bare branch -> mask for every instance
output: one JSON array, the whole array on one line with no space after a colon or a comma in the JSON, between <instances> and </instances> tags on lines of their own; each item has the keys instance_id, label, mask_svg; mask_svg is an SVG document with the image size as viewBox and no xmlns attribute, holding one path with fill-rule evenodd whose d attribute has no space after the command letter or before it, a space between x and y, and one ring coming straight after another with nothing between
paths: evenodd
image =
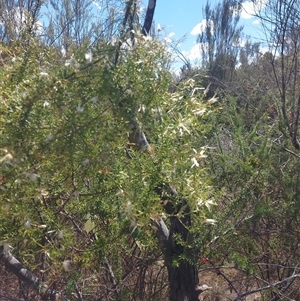
<instances>
[{"instance_id":1,"label":"bare branch","mask_svg":"<svg viewBox=\"0 0 300 301\"><path fill-rule=\"evenodd\" d=\"M64 301L69 301L65 297L58 292L52 289L46 284L40 281L40 279L35 276L30 270L25 267L8 251L4 251L4 247L2 245L0 248L0 260L5 264L6 268L16 275L20 280L24 282L28 285L34 290L38 292L41 296L45 296L51 299L51 298L60 299Z\"/></svg>"},{"instance_id":2,"label":"bare branch","mask_svg":"<svg viewBox=\"0 0 300 301\"><path fill-rule=\"evenodd\" d=\"M156 227L157 231L157 234L156 232L160 245L160 247L163 253L166 254L166 252L169 246L169 230L163 219L160 217L157 218L151 217L152 224Z\"/></svg>"}]
</instances>

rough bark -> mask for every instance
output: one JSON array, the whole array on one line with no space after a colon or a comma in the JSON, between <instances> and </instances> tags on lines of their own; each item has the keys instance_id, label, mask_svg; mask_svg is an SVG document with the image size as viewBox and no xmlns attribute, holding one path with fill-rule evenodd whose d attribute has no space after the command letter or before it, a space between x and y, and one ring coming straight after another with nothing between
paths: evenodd
<instances>
[{"instance_id":1,"label":"rough bark","mask_svg":"<svg viewBox=\"0 0 300 301\"><path fill-rule=\"evenodd\" d=\"M179 197L175 189L169 185L165 184L155 190L160 196L163 202L166 213L170 216L170 227L168 239L161 247L163 247L165 261L168 271L170 301L199 301L198 297L201 292L198 288L199 281L197 267L188 260L181 258L184 256L192 260L198 257L199 251L195 248L188 247L189 229L192 225L190 208L188 202L184 199Z\"/></svg>"}]
</instances>

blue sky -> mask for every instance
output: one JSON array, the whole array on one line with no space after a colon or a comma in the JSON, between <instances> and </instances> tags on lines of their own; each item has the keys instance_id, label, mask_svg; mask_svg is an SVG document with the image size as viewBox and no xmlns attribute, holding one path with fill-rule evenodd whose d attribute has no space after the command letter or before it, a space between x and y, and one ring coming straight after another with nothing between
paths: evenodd
<instances>
[{"instance_id":1,"label":"blue sky","mask_svg":"<svg viewBox=\"0 0 300 301\"><path fill-rule=\"evenodd\" d=\"M204 18L202 14L203 7L206 3L206 0L157 0L154 20L157 27L159 23L162 29L161 34L165 35L174 40L178 40L186 35L186 38L179 44L180 51L188 58L195 63L199 57L200 53L196 44L197 36L201 27L200 25ZM252 16L257 7L253 7L253 2L249 1L245 1L243 5L243 10L241 16L241 25L243 25L245 34L249 35L258 40L265 39L261 29L259 20ZM264 6L267 0L260 0L258 5ZM211 0L212 8L219 0ZM144 5L147 6L149 0L143 0Z\"/></svg>"}]
</instances>

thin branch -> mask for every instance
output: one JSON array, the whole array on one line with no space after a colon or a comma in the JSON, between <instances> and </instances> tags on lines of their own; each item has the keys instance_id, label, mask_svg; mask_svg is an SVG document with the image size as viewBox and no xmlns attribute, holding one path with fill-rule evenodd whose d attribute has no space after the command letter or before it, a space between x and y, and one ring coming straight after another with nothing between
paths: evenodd
<instances>
[{"instance_id":1,"label":"thin branch","mask_svg":"<svg viewBox=\"0 0 300 301\"><path fill-rule=\"evenodd\" d=\"M267 290L276 288L276 286L280 285L293 280L296 278L300 277L300 274L298 273L284 279L284 280L276 282L277 283L270 284L261 288L250 291L247 292L239 295L232 301L235 301L240 300L247 296L254 294L258 292L266 291Z\"/></svg>"},{"instance_id":2,"label":"thin branch","mask_svg":"<svg viewBox=\"0 0 300 301\"><path fill-rule=\"evenodd\" d=\"M300 156L294 152L285 147L281 145L277 142L276 141L272 141L274 144L280 147L285 151L298 158L300 158Z\"/></svg>"}]
</instances>

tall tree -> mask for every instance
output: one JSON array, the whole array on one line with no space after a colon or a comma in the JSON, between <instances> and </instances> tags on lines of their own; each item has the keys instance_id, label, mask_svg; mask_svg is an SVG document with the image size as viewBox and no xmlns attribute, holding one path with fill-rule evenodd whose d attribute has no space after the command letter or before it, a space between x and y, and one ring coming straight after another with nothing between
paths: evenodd
<instances>
[{"instance_id":1,"label":"tall tree","mask_svg":"<svg viewBox=\"0 0 300 301\"><path fill-rule=\"evenodd\" d=\"M203 58L203 66L207 68L210 76L222 81L231 81L238 59L240 41L243 27L238 25L240 14L240 5L238 1L234 0L227 0L218 3L214 8L208 1L203 11L205 18L205 23L202 31L197 38L197 42L201 44Z\"/></svg>"}]
</instances>

